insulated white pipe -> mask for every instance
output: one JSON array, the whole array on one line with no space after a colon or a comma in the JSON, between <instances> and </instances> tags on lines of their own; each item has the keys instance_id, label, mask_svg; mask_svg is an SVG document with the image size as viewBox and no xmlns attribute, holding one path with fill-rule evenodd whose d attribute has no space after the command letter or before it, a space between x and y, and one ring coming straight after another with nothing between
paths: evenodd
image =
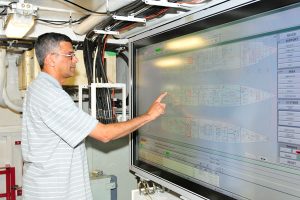
<instances>
[{"instance_id":1,"label":"insulated white pipe","mask_svg":"<svg viewBox=\"0 0 300 200\"><path fill-rule=\"evenodd\" d=\"M5 84L6 68L6 50L0 48L0 106L5 107L6 107L6 105L3 99L2 93L3 95L3 89Z\"/></svg>"},{"instance_id":2,"label":"insulated white pipe","mask_svg":"<svg viewBox=\"0 0 300 200\"><path fill-rule=\"evenodd\" d=\"M8 96L7 93L5 86L3 89L3 97L4 101L8 108L9 108L14 111L18 112L22 112L22 104L20 105L18 105L12 102Z\"/></svg>"},{"instance_id":3,"label":"insulated white pipe","mask_svg":"<svg viewBox=\"0 0 300 200\"><path fill-rule=\"evenodd\" d=\"M73 27L73 31L77 34L79 35L83 35L85 34L92 29L102 21L108 18L110 16L104 15L93 14L79 24ZM135 0L111 0L109 1L108 10L106 4L104 4L95 12L104 12L104 13L108 11L114 11L120 8L125 6L134 1Z\"/></svg>"},{"instance_id":4,"label":"insulated white pipe","mask_svg":"<svg viewBox=\"0 0 300 200\"><path fill-rule=\"evenodd\" d=\"M22 100L20 99L21 100L16 99L15 101L17 101L20 103L14 103L9 97L7 93L7 72L6 63L7 59L6 55L6 51L4 48L4 52L1 48L0 55L0 60L1 58L0 66L0 81L1 85L0 96L2 98L1 100L3 101L1 105L3 107L7 107L12 110L18 112L22 112ZM21 105L18 105L19 104Z\"/></svg>"}]
</instances>

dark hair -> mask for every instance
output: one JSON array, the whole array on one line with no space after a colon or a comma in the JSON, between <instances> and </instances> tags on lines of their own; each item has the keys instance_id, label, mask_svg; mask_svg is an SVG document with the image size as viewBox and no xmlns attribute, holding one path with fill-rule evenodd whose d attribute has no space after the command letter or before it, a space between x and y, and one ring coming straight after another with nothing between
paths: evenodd
<instances>
[{"instance_id":1,"label":"dark hair","mask_svg":"<svg viewBox=\"0 0 300 200\"><path fill-rule=\"evenodd\" d=\"M51 32L52 33L47 33L40 35L37 39L35 43L35 53L39 64L41 69L43 69L44 65L44 61L46 56L50 53L51 53L58 50L60 42L68 42L72 43L72 40L67 36L63 34Z\"/></svg>"}]
</instances>

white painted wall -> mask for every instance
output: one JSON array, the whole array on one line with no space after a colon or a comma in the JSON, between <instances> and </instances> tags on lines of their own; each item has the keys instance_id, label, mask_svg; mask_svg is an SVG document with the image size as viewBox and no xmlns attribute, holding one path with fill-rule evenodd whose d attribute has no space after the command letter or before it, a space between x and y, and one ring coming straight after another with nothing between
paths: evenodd
<instances>
[{"instance_id":1,"label":"white painted wall","mask_svg":"<svg viewBox=\"0 0 300 200\"><path fill-rule=\"evenodd\" d=\"M21 115L11 111L12 110L8 110L10 109L0 107L0 128L6 127L9 126L21 126Z\"/></svg>"},{"instance_id":2,"label":"white painted wall","mask_svg":"<svg viewBox=\"0 0 300 200\"><path fill-rule=\"evenodd\" d=\"M131 200L131 190L136 189L137 187L135 176L129 172L129 138L125 137L108 143L102 143L90 137L86 139L87 152L88 156L89 171L98 170L102 170L105 175L113 175L117 176L117 186L118 200ZM101 200L101 197L100 197L94 200Z\"/></svg>"}]
</instances>

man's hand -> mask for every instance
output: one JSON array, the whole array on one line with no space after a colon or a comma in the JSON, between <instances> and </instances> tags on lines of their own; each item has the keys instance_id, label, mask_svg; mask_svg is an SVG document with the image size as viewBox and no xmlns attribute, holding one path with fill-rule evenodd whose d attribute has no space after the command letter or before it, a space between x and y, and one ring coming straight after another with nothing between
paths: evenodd
<instances>
[{"instance_id":1,"label":"man's hand","mask_svg":"<svg viewBox=\"0 0 300 200\"><path fill-rule=\"evenodd\" d=\"M129 134L147 123L148 123L155 119L161 115L165 113L166 104L160 102L164 99L163 98L167 95L166 91L165 93L161 94L152 104L146 113L140 116L134 118L130 120L124 122L120 122L111 124L106 124L98 123L95 129L93 129L91 133L89 135L94 138L100 141L105 142L119 138Z\"/></svg>"},{"instance_id":2,"label":"man's hand","mask_svg":"<svg viewBox=\"0 0 300 200\"><path fill-rule=\"evenodd\" d=\"M155 119L161 115L165 113L166 104L165 103L161 103L161 102L163 99L167 94L167 92L162 93L159 97L158 95L158 97L152 104L146 113L150 118L150 120L154 120Z\"/></svg>"}]
</instances>

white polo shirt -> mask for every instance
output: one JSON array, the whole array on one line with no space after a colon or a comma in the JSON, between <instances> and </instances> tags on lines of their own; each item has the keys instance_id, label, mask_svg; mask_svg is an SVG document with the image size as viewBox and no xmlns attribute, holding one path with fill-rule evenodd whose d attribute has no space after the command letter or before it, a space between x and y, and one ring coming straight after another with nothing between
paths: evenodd
<instances>
[{"instance_id":1,"label":"white polo shirt","mask_svg":"<svg viewBox=\"0 0 300 200\"><path fill-rule=\"evenodd\" d=\"M35 81L30 85L27 91L23 107L22 148L22 153L24 161L23 190L23 200L44 200L48 199L55 200L81 200L92 199L88 171L86 151L84 142L84 138L96 127L98 121L77 107L71 98L62 88L58 81L47 73L41 72Z\"/></svg>"}]
</instances>

